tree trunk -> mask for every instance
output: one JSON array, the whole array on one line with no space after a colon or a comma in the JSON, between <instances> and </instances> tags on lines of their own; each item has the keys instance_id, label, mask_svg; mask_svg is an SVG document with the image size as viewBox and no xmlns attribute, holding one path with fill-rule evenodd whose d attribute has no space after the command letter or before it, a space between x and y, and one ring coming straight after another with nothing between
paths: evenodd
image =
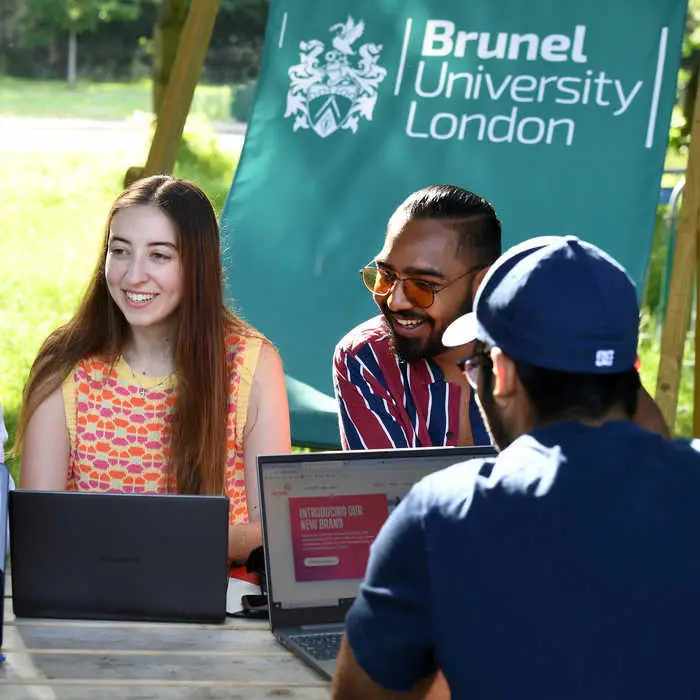
<instances>
[{"instance_id":1,"label":"tree trunk","mask_svg":"<svg viewBox=\"0 0 700 700\"><path fill-rule=\"evenodd\" d=\"M76 83L77 71L77 31L72 27L69 31L67 70L67 81L69 86L73 87Z\"/></svg>"},{"instance_id":2,"label":"tree trunk","mask_svg":"<svg viewBox=\"0 0 700 700\"><path fill-rule=\"evenodd\" d=\"M49 65L53 67L57 65L61 57L61 53L59 43L57 39L57 35L54 34L48 47L48 61Z\"/></svg>"},{"instance_id":3,"label":"tree trunk","mask_svg":"<svg viewBox=\"0 0 700 700\"><path fill-rule=\"evenodd\" d=\"M153 111L157 118L161 106L164 93L168 83L182 32L187 15L188 0L162 0L154 29L154 48L152 73L153 87Z\"/></svg>"}]
</instances>

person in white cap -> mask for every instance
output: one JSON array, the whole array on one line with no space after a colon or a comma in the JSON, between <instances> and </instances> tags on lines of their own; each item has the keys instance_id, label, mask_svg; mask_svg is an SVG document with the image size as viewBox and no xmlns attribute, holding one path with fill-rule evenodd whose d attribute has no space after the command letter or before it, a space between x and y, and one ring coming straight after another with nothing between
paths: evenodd
<instances>
[{"instance_id":1,"label":"person in white cap","mask_svg":"<svg viewBox=\"0 0 700 700\"><path fill-rule=\"evenodd\" d=\"M700 529L700 455L689 440L668 440L633 423L640 381L635 369L639 313L635 287L623 268L601 250L574 237L550 237L530 240L501 256L487 274L475 298L474 312L457 319L443 335L446 347L476 342L472 354L459 363L473 388L499 456L455 465L421 480L392 513L373 544L365 579L346 619L346 631L333 684L333 699L422 698L439 668L443 672L454 698L490 698L688 700L700 697L697 661L700 645L700 558L697 553L697 534Z\"/></svg>"}]
</instances>

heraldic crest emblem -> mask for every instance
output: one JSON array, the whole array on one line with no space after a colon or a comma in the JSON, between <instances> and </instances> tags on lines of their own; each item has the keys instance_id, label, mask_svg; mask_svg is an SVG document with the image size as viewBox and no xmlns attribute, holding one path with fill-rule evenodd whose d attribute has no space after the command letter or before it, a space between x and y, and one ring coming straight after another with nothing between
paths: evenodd
<instances>
[{"instance_id":1,"label":"heraldic crest emblem","mask_svg":"<svg viewBox=\"0 0 700 700\"><path fill-rule=\"evenodd\" d=\"M300 63L291 67L288 72L290 80L285 117L295 116L293 130L312 128L320 137L325 138L339 129L348 129L356 133L360 117L371 121L377 97L377 89L387 73L386 69L377 64L383 46L367 42L356 49L352 46L364 33L365 26L362 20L356 22L349 16L346 22L332 25L329 31L333 34L332 47L327 50L323 42L316 40L300 41Z\"/></svg>"}]
</instances>

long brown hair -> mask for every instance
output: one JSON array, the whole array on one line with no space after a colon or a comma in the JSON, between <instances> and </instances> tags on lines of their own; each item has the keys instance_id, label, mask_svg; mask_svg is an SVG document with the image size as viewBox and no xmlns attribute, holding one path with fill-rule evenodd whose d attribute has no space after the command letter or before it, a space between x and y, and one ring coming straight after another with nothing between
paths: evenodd
<instances>
[{"instance_id":1,"label":"long brown hair","mask_svg":"<svg viewBox=\"0 0 700 700\"><path fill-rule=\"evenodd\" d=\"M227 309L224 302L219 230L212 205L202 190L191 182L158 174L135 182L116 199L109 213L100 256L86 292L73 318L52 332L43 344L33 364L25 388L16 451L21 449L28 422L39 405L58 388L80 360L95 354L114 364L120 355L130 335L129 325L109 293L104 275L111 222L117 212L133 206L146 204L156 206L172 221L176 229L182 270L183 291L175 353L178 392L170 440L170 475L179 494L223 493L226 457L229 371L225 338L229 330L244 335L257 335L256 331Z\"/></svg>"}]
</instances>

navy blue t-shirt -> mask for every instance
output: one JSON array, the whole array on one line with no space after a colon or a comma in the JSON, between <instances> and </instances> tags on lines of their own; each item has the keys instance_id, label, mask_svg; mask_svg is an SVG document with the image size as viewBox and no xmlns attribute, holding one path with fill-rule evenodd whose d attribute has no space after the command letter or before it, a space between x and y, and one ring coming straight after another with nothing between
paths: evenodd
<instances>
[{"instance_id":1,"label":"navy blue t-shirt","mask_svg":"<svg viewBox=\"0 0 700 700\"><path fill-rule=\"evenodd\" d=\"M423 479L394 511L373 544L365 581L345 621L349 642L361 667L382 687L402 691L441 667L456 698L480 699L595 700L700 698L700 456L687 441L667 441L630 423L614 422L596 428L570 422L552 425L519 438L494 460L461 463Z\"/></svg>"}]
</instances>

